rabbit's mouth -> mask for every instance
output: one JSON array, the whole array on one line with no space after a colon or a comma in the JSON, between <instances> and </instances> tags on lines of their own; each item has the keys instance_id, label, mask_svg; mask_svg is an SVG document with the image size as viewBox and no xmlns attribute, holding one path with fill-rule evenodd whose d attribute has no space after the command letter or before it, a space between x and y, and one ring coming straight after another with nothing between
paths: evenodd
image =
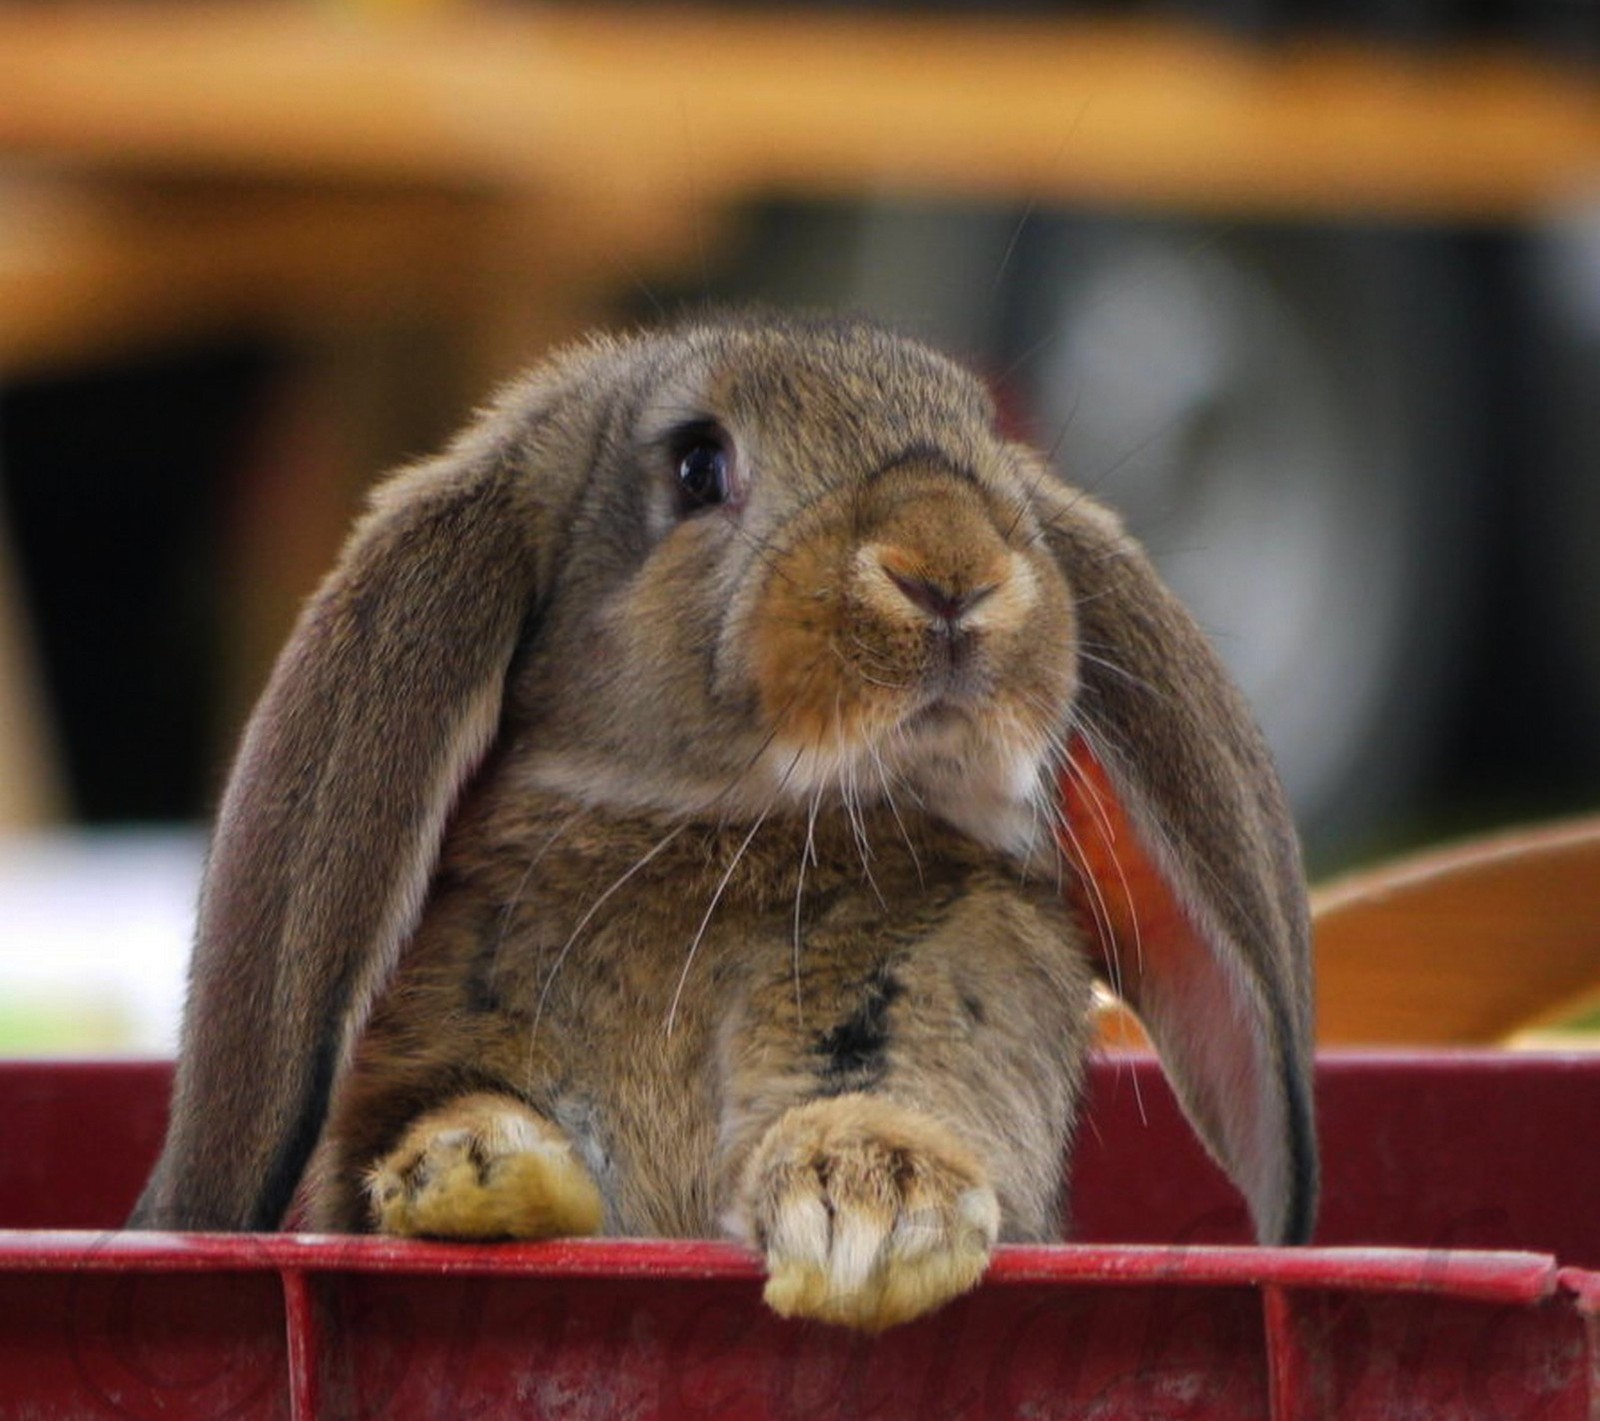
<instances>
[{"instance_id":1,"label":"rabbit's mouth","mask_svg":"<svg viewBox=\"0 0 1600 1421\"><path fill-rule=\"evenodd\" d=\"M1000 850L1026 858L1038 847L1039 805L1046 802L1053 773L1056 722L1000 691L975 692L923 691L901 699L897 713L831 725L825 735L775 736L765 755L767 784L795 805L829 804L836 800L859 807L897 799L903 812L925 812Z\"/></svg>"},{"instance_id":2,"label":"rabbit's mouth","mask_svg":"<svg viewBox=\"0 0 1600 1421\"><path fill-rule=\"evenodd\" d=\"M755 650L751 668L764 719L789 743L847 747L950 722L981 719L1005 698L1021 664L1039 659L1030 643L1060 641L1055 597L1029 559L996 535L944 549L925 536L890 536L892 529L862 542L843 557L832 548L800 543L775 560L748 630Z\"/></svg>"},{"instance_id":3,"label":"rabbit's mouth","mask_svg":"<svg viewBox=\"0 0 1600 1421\"><path fill-rule=\"evenodd\" d=\"M921 707L908 717L903 728L908 735L930 734L941 735L971 724L972 718L970 712L952 701L940 699Z\"/></svg>"}]
</instances>

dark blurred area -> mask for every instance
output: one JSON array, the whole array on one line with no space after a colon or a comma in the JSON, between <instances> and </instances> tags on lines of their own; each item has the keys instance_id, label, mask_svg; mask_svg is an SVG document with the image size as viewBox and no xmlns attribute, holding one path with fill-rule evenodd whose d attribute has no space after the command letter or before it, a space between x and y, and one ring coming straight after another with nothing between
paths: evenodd
<instances>
[{"instance_id":1,"label":"dark blurred area","mask_svg":"<svg viewBox=\"0 0 1600 1421\"><path fill-rule=\"evenodd\" d=\"M1514 38L1559 46L1600 44L1600 16L1591 0L1004 0L1000 4L978 5L969 0L860 0L856 8L895 12L1000 12L1057 15L1113 15L1194 20L1257 37L1274 38L1306 29L1359 35L1385 41L1432 42L1481 37ZM835 0L841 7L851 0Z\"/></svg>"},{"instance_id":2,"label":"dark blurred area","mask_svg":"<svg viewBox=\"0 0 1600 1421\"><path fill-rule=\"evenodd\" d=\"M646 322L725 299L862 309L939 343L988 373L1018 429L1054 454L1066 477L1123 511L1235 668L1280 756L1318 872L1404 845L1508 821L1594 808L1600 796L1600 411L1600 199L1598 185L1510 219L1157 212L1037 199L870 192L772 196L755 187L693 241L693 257L656 272L624 256L585 296L587 315ZM209 814L233 737L288 613L327 559L364 483L394 459L425 452L465 416L493 362L461 359L459 329L427 319L363 346L368 373L338 388L363 408L359 440L307 390L328 358L299 332L205 332L0 377L2 513L68 815L85 823L201 819ZM1408 50L1483 38L1529 46L1559 67L1582 66L1600 36L1600 7L1588 0L1372 0L1359 4L1195 0L1134 6L1007 5L1005 13L1052 17L1106 14L1202 21L1251 46L1323 28ZM296 542L297 491L315 490L307 537ZM971 6L878 4L858 9L945 14ZM543 338L535 320L524 343L531 360Z\"/></svg>"},{"instance_id":3,"label":"dark blurred area","mask_svg":"<svg viewBox=\"0 0 1600 1421\"><path fill-rule=\"evenodd\" d=\"M230 486L277 360L267 349L216 349L174 354L42 380L23 380L0 392L0 432L5 456L7 509L22 586L34 620L36 652L61 746L72 812L84 822L184 819L203 814L212 792L208 760L218 692L217 649L225 630L215 595L222 577L220 532Z\"/></svg>"}]
</instances>

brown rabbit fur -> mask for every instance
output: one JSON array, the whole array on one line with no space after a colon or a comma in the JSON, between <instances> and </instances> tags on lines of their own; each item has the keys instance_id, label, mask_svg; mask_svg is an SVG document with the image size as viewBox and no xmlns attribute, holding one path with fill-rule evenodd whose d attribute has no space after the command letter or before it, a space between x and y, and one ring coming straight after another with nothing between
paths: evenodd
<instances>
[{"instance_id":1,"label":"brown rabbit fur","mask_svg":"<svg viewBox=\"0 0 1600 1421\"><path fill-rule=\"evenodd\" d=\"M773 1307L873 1329L912 1317L976 1282L997 1239L1053 1239L1088 1049L1094 972L1108 969L1145 1015L1193 1120L1249 1196L1263 1238L1290 1240L1308 1232L1316 1182L1309 1100L1310 979L1298 854L1270 761L1216 659L1108 513L1061 486L1033 453L1001 437L983 387L945 358L866 324L731 318L572 349L515 389L447 454L388 484L291 642L242 748L212 849L169 1143L135 1218L141 1225L272 1227L321 1135L307 1194L322 1228L466 1237L734 1232L765 1252ZM1140 840L1185 931L1147 944L1116 942L1101 883L1075 909L1063 887L1088 878L1056 791L1071 744L1094 756Z\"/></svg>"}]
</instances>

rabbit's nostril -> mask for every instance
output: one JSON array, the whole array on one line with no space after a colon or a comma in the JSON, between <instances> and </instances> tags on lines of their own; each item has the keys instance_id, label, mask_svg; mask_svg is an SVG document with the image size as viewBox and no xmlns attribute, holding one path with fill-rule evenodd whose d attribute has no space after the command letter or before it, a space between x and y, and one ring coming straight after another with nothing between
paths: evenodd
<instances>
[{"instance_id":1,"label":"rabbit's nostril","mask_svg":"<svg viewBox=\"0 0 1600 1421\"><path fill-rule=\"evenodd\" d=\"M907 575L886 567L887 576L910 602L953 628L975 607L995 591L993 584L966 589L952 589L930 579Z\"/></svg>"}]
</instances>

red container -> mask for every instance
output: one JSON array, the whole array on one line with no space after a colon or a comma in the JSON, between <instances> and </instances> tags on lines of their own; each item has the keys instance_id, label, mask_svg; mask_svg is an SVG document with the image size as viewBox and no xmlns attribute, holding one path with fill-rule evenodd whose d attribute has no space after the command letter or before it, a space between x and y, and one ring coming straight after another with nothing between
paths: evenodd
<instances>
[{"instance_id":1,"label":"red container","mask_svg":"<svg viewBox=\"0 0 1600 1421\"><path fill-rule=\"evenodd\" d=\"M864 1418L1341 1418L1596 1421L1600 1404L1600 1057L1473 1055L1327 1057L1318 1068L1325 1175L1319 1246L1291 1251L1247 1248L1243 1206L1199 1149L1150 1060L1116 1056L1098 1064L1076 1167L1073 1247L1001 1249L983 1287L931 1317L871 1340L821 1325L782 1322L762 1307L758 1262L730 1244L603 1241L473 1247L301 1236L135 1235L116 1232L156 1151L169 1071L158 1065L0 1065L0 1417L25 1421L371 1418Z\"/></svg>"}]
</instances>

